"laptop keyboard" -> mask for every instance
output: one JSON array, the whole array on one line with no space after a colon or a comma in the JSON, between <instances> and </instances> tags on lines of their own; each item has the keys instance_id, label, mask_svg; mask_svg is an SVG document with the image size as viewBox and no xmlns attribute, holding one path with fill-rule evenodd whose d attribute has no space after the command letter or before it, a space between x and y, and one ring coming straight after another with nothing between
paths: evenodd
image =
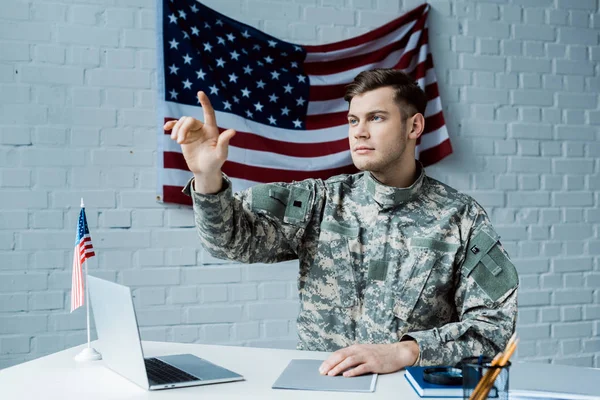
<instances>
[{"instance_id":1,"label":"laptop keyboard","mask_svg":"<svg viewBox=\"0 0 600 400\"><path fill-rule=\"evenodd\" d=\"M202 380L198 378L172 366L156 358L148 358L144 360L148 378L157 383L158 384L175 383Z\"/></svg>"}]
</instances>

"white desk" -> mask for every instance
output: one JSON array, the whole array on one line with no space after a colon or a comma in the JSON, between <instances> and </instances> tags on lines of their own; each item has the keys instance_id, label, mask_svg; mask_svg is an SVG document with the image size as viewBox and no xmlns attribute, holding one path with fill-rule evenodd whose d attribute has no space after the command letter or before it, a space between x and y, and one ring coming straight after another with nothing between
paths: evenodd
<instances>
[{"instance_id":1,"label":"white desk","mask_svg":"<svg viewBox=\"0 0 600 400\"><path fill-rule=\"evenodd\" d=\"M156 342L143 342L145 357L183 353L191 353L232 370L244 376L245 381L148 392L105 367L103 361L79 363L73 359L85 345L72 348L0 371L0 400L24 399L29 400L48 399L73 400L153 399L157 400L166 399L304 399L316 400L355 399L376 399L421 400L404 378L404 371L378 376L375 393L358 393L274 390L271 386L290 361L295 358L326 359L330 353L260 348ZM573 390L583 396L564 396L573 399L600 399L600 391L596 383L600 381L600 369L541 364L517 363L511 367L511 390L533 390L540 388L554 392L563 392L567 381L566 392ZM97 342L92 345L102 353L102 346Z\"/></svg>"},{"instance_id":2,"label":"white desk","mask_svg":"<svg viewBox=\"0 0 600 400\"><path fill-rule=\"evenodd\" d=\"M271 389L272 385L291 359L299 358L325 359L331 353L243 347L153 342L143 342L145 357L181 353L190 353L206 359L245 376L246 381L148 392L105 367L103 361L79 363L72 358L85 346L79 346L5 369L0 371L0 399L5 400L19 399L104 400L121 399L192 399L196 400L217 398L256 399L308 399L312 400L325 399L329 400L342 399L371 399L378 398L412 400L420 400L400 372L378 376L375 393L315 392ZM93 342L93 346L102 353L102 346L97 342Z\"/></svg>"}]
</instances>

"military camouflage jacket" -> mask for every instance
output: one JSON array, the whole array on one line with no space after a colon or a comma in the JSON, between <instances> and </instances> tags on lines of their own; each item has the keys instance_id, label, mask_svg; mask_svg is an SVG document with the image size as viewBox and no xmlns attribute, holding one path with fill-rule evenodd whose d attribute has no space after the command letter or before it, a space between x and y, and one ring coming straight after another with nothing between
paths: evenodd
<instances>
[{"instance_id":1,"label":"military camouflage jacket","mask_svg":"<svg viewBox=\"0 0 600 400\"><path fill-rule=\"evenodd\" d=\"M259 185L234 195L228 178L224 176L223 188L218 194L202 195L191 190L192 180L183 191L193 198L196 223L202 245L214 257L249 263L271 263L298 258L300 266L298 284L301 308L297 321L300 350L334 351L355 343L385 344L413 338L421 348L417 365L449 365L457 363L463 357L482 354L492 356L502 349L514 331L516 322L518 276L484 210L475 200L426 175L419 164L419 177L408 189L384 186L368 172L333 177L325 181L312 179L299 182Z\"/></svg>"}]
</instances>

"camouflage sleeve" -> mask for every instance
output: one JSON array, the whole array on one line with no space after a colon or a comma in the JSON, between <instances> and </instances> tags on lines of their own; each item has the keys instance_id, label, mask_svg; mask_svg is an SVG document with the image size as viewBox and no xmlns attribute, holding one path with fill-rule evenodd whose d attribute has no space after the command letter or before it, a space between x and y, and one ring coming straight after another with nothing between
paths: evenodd
<instances>
[{"instance_id":1,"label":"camouflage sleeve","mask_svg":"<svg viewBox=\"0 0 600 400\"><path fill-rule=\"evenodd\" d=\"M297 250L307 225L314 210L316 194L314 179L290 184L285 183L258 185L239 193L233 194L230 180L223 173L223 189L215 194L201 194L193 191L193 178L182 191L192 197L195 217L195 222L202 245L213 257L247 263L263 262L268 264L297 258Z\"/></svg>"},{"instance_id":2,"label":"camouflage sleeve","mask_svg":"<svg viewBox=\"0 0 600 400\"><path fill-rule=\"evenodd\" d=\"M428 330L408 333L401 338L417 340L420 350L420 355L416 365L424 366L431 365L454 365L466 357L483 355L493 357L504 348L509 339L513 335L516 326L518 277L516 269L499 241L499 237L493 229L487 215L481 206L477 205L471 212L475 214L475 222L472 226L464 247L464 256L460 257L456 271L454 300L459 321Z\"/></svg>"}]
</instances>

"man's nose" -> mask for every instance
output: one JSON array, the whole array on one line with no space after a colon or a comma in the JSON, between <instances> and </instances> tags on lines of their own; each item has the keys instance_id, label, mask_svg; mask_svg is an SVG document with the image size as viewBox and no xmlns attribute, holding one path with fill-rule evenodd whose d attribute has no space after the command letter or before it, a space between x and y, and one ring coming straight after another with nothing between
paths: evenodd
<instances>
[{"instance_id":1,"label":"man's nose","mask_svg":"<svg viewBox=\"0 0 600 400\"><path fill-rule=\"evenodd\" d=\"M361 122L354 127L352 129L352 134L356 139L363 138L367 138L369 137L369 133L367 128L365 124Z\"/></svg>"}]
</instances>

